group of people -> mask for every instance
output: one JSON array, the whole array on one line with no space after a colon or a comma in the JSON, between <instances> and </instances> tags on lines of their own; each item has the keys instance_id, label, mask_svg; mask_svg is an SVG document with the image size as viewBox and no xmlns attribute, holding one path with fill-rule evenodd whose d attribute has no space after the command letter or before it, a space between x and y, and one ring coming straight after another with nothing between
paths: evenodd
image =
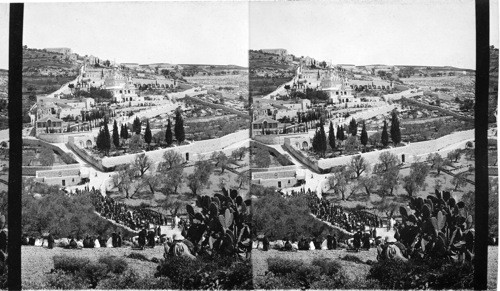
<instances>
[{"instance_id":1,"label":"group of people","mask_svg":"<svg viewBox=\"0 0 500 291\"><path fill-rule=\"evenodd\" d=\"M367 229L370 229L370 232L374 232L377 227L382 227L383 223L382 219L375 215L362 210L349 211L345 211L343 207L339 205L333 205L330 201L323 198L318 198L314 192L310 192L307 196L308 200L308 205L311 211L317 218L330 223L333 225L343 229L350 233L355 233L359 231L363 232ZM376 233L372 236L376 238Z\"/></svg>"},{"instance_id":2,"label":"group of people","mask_svg":"<svg viewBox=\"0 0 500 291\"><path fill-rule=\"evenodd\" d=\"M56 246L71 249L87 248L118 247L122 247L123 240L121 232L116 233L114 231L111 236L107 238L104 236L92 236L88 235L83 238L79 236L70 236L67 238L61 238L56 241L51 233L46 234L40 238L36 238L32 236L22 235L22 245L31 246L47 247L48 249L52 249Z\"/></svg>"},{"instance_id":3,"label":"group of people","mask_svg":"<svg viewBox=\"0 0 500 291\"><path fill-rule=\"evenodd\" d=\"M90 191L92 202L96 211L102 216L108 219L113 220L118 223L126 226L133 230L138 230L144 227L149 227L150 224L159 225L167 225L167 219L165 215L149 209L141 208L131 209L123 203L117 202L113 198L106 196L102 196L99 191L94 189Z\"/></svg>"}]
</instances>

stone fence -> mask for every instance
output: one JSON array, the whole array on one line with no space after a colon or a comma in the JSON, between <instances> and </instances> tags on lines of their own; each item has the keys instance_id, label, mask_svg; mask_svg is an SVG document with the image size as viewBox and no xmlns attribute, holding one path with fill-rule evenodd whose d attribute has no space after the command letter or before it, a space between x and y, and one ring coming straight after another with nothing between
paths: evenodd
<instances>
[{"instance_id":1,"label":"stone fence","mask_svg":"<svg viewBox=\"0 0 500 291\"><path fill-rule=\"evenodd\" d=\"M227 152L231 150L226 151L225 148L236 143L241 142L249 138L248 130L241 130L219 138L193 142L191 144L145 152L146 156L153 161L159 161L163 160L163 154L167 151L176 151L180 153L186 161L192 161L203 160L209 158L210 154L216 151L222 151ZM132 163L135 159L137 155L142 153L138 153L134 154L129 154L116 157L104 157L101 162L104 168L113 168L119 165Z\"/></svg>"},{"instance_id":2,"label":"stone fence","mask_svg":"<svg viewBox=\"0 0 500 291\"><path fill-rule=\"evenodd\" d=\"M30 138L23 138L23 146L35 146L44 147L48 148L52 150L60 156L61 156L66 153L63 150L56 146L42 140ZM79 162L69 155L67 157L66 163L71 164L76 164Z\"/></svg>"}]
</instances>

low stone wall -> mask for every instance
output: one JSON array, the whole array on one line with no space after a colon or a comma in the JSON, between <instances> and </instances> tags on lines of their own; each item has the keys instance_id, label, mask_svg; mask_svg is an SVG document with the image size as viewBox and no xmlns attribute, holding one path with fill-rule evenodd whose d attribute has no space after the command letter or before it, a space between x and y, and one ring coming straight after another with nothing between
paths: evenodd
<instances>
[{"instance_id":1,"label":"low stone wall","mask_svg":"<svg viewBox=\"0 0 500 291\"><path fill-rule=\"evenodd\" d=\"M51 143L67 143L70 136L80 135L84 133L91 133L91 131L79 131L81 132L67 133L51 133L53 134L41 133L36 136L41 140Z\"/></svg>"},{"instance_id":2,"label":"low stone wall","mask_svg":"<svg viewBox=\"0 0 500 291\"><path fill-rule=\"evenodd\" d=\"M78 155L81 159L85 160L85 161L101 171L105 171L103 172L109 171L114 169L111 167L107 168L102 165L102 161L97 158L96 158L89 154L83 149L80 148L76 145L71 142L67 142L66 146Z\"/></svg>"},{"instance_id":3,"label":"low stone wall","mask_svg":"<svg viewBox=\"0 0 500 291\"><path fill-rule=\"evenodd\" d=\"M285 148L291 155L302 163L306 165L310 168L316 172L323 172L323 170L318 167L317 163L314 162L309 159L305 154L298 150L293 147L290 142L290 138L286 138L285 141L284 146Z\"/></svg>"},{"instance_id":4,"label":"low stone wall","mask_svg":"<svg viewBox=\"0 0 500 291\"><path fill-rule=\"evenodd\" d=\"M146 152L143 152L153 161L162 161L164 152L173 150L180 153L186 160L195 161L209 158L211 153L215 151L231 152L235 149L225 150L225 148L231 145L245 140L249 138L249 134L248 130L242 130L216 139L197 141L192 144L169 148ZM129 154L116 157L106 157L102 159L102 166L106 168L113 168L119 165L132 163L137 155L141 153Z\"/></svg>"},{"instance_id":5,"label":"low stone wall","mask_svg":"<svg viewBox=\"0 0 500 291\"><path fill-rule=\"evenodd\" d=\"M36 176L36 172L39 171L57 170L61 170L70 169L79 168L79 164L72 164L68 165L48 166L23 166L22 169L22 175L25 176Z\"/></svg>"}]
</instances>

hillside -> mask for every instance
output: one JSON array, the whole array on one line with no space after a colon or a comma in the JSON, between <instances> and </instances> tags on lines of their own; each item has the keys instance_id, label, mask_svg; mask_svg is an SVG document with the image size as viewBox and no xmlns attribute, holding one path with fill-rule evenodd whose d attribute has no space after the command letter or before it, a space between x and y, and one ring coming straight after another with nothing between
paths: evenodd
<instances>
[{"instance_id":1,"label":"hillside","mask_svg":"<svg viewBox=\"0 0 500 291\"><path fill-rule=\"evenodd\" d=\"M289 81L295 76L295 66L293 62L274 54L266 53L259 51L250 50L249 53L250 85L250 96L259 96L268 94L284 83Z\"/></svg>"}]
</instances>

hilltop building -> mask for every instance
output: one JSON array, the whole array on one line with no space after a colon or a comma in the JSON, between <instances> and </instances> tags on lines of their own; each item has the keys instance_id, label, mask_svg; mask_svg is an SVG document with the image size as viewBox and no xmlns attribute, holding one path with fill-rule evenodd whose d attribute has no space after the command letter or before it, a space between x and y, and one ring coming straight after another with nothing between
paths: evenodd
<instances>
[{"instance_id":1,"label":"hilltop building","mask_svg":"<svg viewBox=\"0 0 500 291\"><path fill-rule=\"evenodd\" d=\"M273 54L281 56L286 56L287 54L287 50L285 49L261 49L262 52L267 53Z\"/></svg>"}]
</instances>

